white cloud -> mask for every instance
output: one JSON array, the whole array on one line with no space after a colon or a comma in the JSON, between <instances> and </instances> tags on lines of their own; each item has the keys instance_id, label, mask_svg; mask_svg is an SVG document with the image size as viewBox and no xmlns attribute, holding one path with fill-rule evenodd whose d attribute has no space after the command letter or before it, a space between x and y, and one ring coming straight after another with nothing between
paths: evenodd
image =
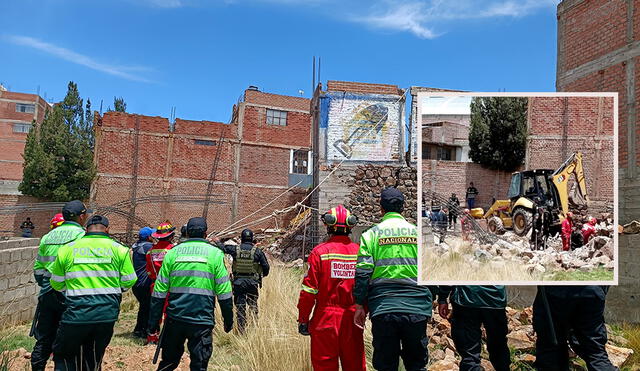
<instances>
[{"instance_id":1,"label":"white cloud","mask_svg":"<svg viewBox=\"0 0 640 371\"><path fill-rule=\"evenodd\" d=\"M152 6L163 8L176 8L184 6L184 3L180 0L142 0Z\"/></svg>"},{"instance_id":2,"label":"white cloud","mask_svg":"<svg viewBox=\"0 0 640 371\"><path fill-rule=\"evenodd\" d=\"M138 66L123 66L111 65L99 62L92 58L62 47L57 46L31 37L23 36L9 35L4 38L12 43L29 47L36 49L70 62L87 67L91 69L129 80L150 83L153 82L135 73L137 72L148 72L149 68Z\"/></svg>"},{"instance_id":3,"label":"white cloud","mask_svg":"<svg viewBox=\"0 0 640 371\"><path fill-rule=\"evenodd\" d=\"M452 22L474 19L505 17L521 17L529 15L538 10L557 6L559 0L424 0L415 0L410 2L399 0L382 0L374 2L368 13L363 16L353 16L349 19L355 22L362 23L374 28L410 32L418 37L426 39L433 39L443 33L435 31L435 25L445 25Z\"/></svg>"},{"instance_id":4,"label":"white cloud","mask_svg":"<svg viewBox=\"0 0 640 371\"><path fill-rule=\"evenodd\" d=\"M423 3L403 3L391 8L381 14L374 14L361 17L356 17L352 18L354 21L367 24L375 28L403 31L408 31L421 38L431 39L437 36L430 28L425 25L426 10Z\"/></svg>"}]
</instances>

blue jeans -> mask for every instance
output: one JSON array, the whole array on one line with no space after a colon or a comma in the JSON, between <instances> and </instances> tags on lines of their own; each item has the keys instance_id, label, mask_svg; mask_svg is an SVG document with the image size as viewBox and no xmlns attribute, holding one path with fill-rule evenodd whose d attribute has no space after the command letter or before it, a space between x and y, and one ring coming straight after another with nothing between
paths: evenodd
<instances>
[{"instance_id":1,"label":"blue jeans","mask_svg":"<svg viewBox=\"0 0 640 371\"><path fill-rule=\"evenodd\" d=\"M470 209L474 208L475 206L475 199L468 198L466 201L467 201L467 208Z\"/></svg>"}]
</instances>

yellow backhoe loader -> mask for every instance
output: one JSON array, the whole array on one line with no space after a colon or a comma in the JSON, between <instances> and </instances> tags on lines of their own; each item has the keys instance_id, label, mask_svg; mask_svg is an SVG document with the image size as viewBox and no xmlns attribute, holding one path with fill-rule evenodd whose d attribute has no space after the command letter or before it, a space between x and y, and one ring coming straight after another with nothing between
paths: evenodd
<instances>
[{"instance_id":1,"label":"yellow backhoe loader","mask_svg":"<svg viewBox=\"0 0 640 371\"><path fill-rule=\"evenodd\" d=\"M488 230L496 234L503 234L506 229L511 229L519 236L525 236L531 228L534 203L549 210L552 217L551 224L552 232L559 231L560 225L569 211L570 206L586 205L588 201L581 151L570 156L557 170L543 169L530 170L513 173L508 193L508 200L497 200L482 217L487 220ZM571 175L575 176L571 191L569 188Z\"/></svg>"}]
</instances>

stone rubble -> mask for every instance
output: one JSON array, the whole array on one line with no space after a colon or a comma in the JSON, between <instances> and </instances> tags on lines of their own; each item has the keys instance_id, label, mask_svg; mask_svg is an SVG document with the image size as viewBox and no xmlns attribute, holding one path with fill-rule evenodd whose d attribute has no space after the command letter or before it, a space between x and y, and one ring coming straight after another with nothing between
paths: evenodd
<instances>
[{"instance_id":1,"label":"stone rubble","mask_svg":"<svg viewBox=\"0 0 640 371\"><path fill-rule=\"evenodd\" d=\"M535 347L536 335L533 330L532 321L533 312L532 307L517 309L506 307L509 331L507 336L508 346L516 352L515 361L531 365L535 362ZM452 370L458 369L460 359L455 350L455 346L451 338L451 326L448 320L444 319L434 312L432 319L428 325L429 345L429 371ZM612 362L617 367L622 367L633 354L633 350L625 347L629 342L622 337L611 333L611 329L607 325L608 335L607 351ZM493 370L487 358L487 353L483 352L482 364L485 370ZM483 328L482 335L483 341L486 341L486 334ZM575 353L570 350L570 357L576 357Z\"/></svg>"}]
</instances>

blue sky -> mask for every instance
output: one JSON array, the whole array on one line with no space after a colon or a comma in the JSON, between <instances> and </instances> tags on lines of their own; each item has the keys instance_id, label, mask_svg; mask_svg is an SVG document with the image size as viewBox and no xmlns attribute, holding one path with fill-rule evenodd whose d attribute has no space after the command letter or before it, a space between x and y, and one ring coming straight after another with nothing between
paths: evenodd
<instances>
[{"instance_id":1,"label":"blue sky","mask_svg":"<svg viewBox=\"0 0 640 371\"><path fill-rule=\"evenodd\" d=\"M68 80L77 82L82 97L91 99L95 109L112 105L114 96L124 96L129 112L168 117L173 105L178 118L227 122L233 104L248 85L257 85L261 90L281 94L311 96L311 63L313 55L322 57L321 80L342 80L396 84L404 88L413 85L479 91L554 91L556 59L556 0L229 0L22 0L0 2L0 81L12 91L35 92L39 85L41 94L56 101L64 97Z\"/></svg>"}]
</instances>

